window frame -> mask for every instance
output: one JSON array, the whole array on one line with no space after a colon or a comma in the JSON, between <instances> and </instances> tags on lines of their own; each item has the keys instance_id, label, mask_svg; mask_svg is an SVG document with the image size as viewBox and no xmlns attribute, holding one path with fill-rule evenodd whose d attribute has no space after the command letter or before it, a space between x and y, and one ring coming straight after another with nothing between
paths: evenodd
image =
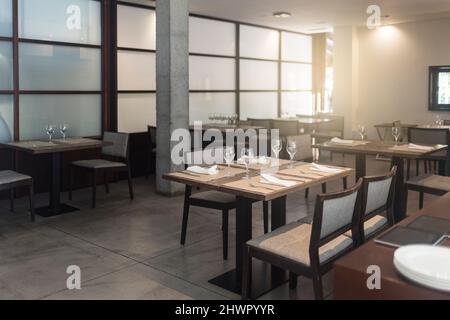
<instances>
[{"instance_id":1,"label":"window frame","mask_svg":"<svg viewBox=\"0 0 450 320\"><path fill-rule=\"evenodd\" d=\"M450 65L445 66L433 66L429 67L429 111L450 111L450 104L440 104L438 101L438 79L439 73L444 72L450 73Z\"/></svg>"}]
</instances>

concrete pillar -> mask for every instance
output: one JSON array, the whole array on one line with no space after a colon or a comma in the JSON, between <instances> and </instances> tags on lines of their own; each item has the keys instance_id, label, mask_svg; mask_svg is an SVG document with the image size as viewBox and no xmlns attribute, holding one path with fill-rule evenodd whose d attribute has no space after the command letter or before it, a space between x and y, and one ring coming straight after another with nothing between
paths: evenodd
<instances>
[{"instance_id":1,"label":"concrete pillar","mask_svg":"<svg viewBox=\"0 0 450 320\"><path fill-rule=\"evenodd\" d=\"M345 128L344 133L346 138L351 138L356 129L357 123L354 123L356 118L356 114L358 107L358 76L359 54L359 47L357 29L351 26L343 26L341 27L336 27L333 34L334 46L333 53L334 75L333 106L333 111L337 114L345 117Z\"/></svg>"},{"instance_id":2,"label":"concrete pillar","mask_svg":"<svg viewBox=\"0 0 450 320\"><path fill-rule=\"evenodd\" d=\"M156 68L157 90L156 100L157 108L157 133L156 140L157 144L156 177L157 191L167 195L174 195L183 190L183 186L162 179L162 174L172 171L182 169L171 162L171 151L174 144L170 142L171 133L175 130L181 128L188 128L189 122L189 79L188 72L189 66L188 39L188 0L156 0Z\"/></svg>"}]
</instances>

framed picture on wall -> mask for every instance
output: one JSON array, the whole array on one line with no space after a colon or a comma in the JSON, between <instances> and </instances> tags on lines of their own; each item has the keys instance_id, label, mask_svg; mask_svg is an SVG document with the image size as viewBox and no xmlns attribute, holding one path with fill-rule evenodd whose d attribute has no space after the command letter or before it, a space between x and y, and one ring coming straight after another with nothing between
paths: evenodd
<instances>
[{"instance_id":1,"label":"framed picture on wall","mask_svg":"<svg viewBox=\"0 0 450 320\"><path fill-rule=\"evenodd\" d=\"M450 111L450 66L433 66L429 68L429 110L436 111Z\"/></svg>"}]
</instances>

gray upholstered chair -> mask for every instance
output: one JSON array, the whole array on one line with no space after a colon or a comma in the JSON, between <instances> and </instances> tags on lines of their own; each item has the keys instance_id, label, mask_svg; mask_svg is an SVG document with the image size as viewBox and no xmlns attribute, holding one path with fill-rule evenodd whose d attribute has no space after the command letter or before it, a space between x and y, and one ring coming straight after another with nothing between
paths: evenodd
<instances>
[{"instance_id":1,"label":"gray upholstered chair","mask_svg":"<svg viewBox=\"0 0 450 320\"><path fill-rule=\"evenodd\" d=\"M272 123L272 129L278 129L280 137L293 136L297 136L300 132L300 126L298 120L273 120Z\"/></svg>"},{"instance_id":2,"label":"gray upholstered chair","mask_svg":"<svg viewBox=\"0 0 450 320\"><path fill-rule=\"evenodd\" d=\"M272 125L272 120L270 119L264 119L248 118L247 120L251 126L253 126L262 127L267 129L271 129Z\"/></svg>"},{"instance_id":3,"label":"gray upholstered chair","mask_svg":"<svg viewBox=\"0 0 450 320\"><path fill-rule=\"evenodd\" d=\"M358 220L360 225L358 229L360 232L359 239L359 243L364 243L366 240L374 237L394 224L393 211L393 206L397 168L395 165L388 174L379 176L367 177L363 177L363 183L361 192L362 196L360 216ZM350 237L352 237L352 232L350 231L345 234Z\"/></svg>"},{"instance_id":4,"label":"gray upholstered chair","mask_svg":"<svg viewBox=\"0 0 450 320\"><path fill-rule=\"evenodd\" d=\"M245 251L242 299L251 297L252 262L253 258L265 261L280 268L290 270L290 288L295 289L297 281L297 276L302 275L313 279L315 299L323 299L322 276L332 268L333 262L353 249L357 245L359 230L358 218L359 212L360 190L362 183L361 178L354 187L339 193L322 194L317 196L314 218L312 225L299 222L290 223L267 234L249 241L246 246ZM354 236L351 238L345 235L348 229L352 229Z\"/></svg>"},{"instance_id":5,"label":"gray upholstered chair","mask_svg":"<svg viewBox=\"0 0 450 320\"><path fill-rule=\"evenodd\" d=\"M72 201L72 190L74 171L86 171L90 173L92 178L92 207L96 208L96 191L97 179L99 176L103 176L106 192L109 193L108 178L108 173L123 172L127 173L130 198L133 200L134 198L129 159L129 134L112 132L104 132L103 140L105 144L101 151L102 158L100 159L83 160L72 162L70 169L69 198Z\"/></svg>"},{"instance_id":6,"label":"gray upholstered chair","mask_svg":"<svg viewBox=\"0 0 450 320\"><path fill-rule=\"evenodd\" d=\"M316 131L312 134L313 138L318 139L318 142L327 141L335 137L344 138L344 117L327 113L318 113L316 116L320 119L330 119L334 121L326 123L319 125Z\"/></svg>"},{"instance_id":7,"label":"gray upholstered chair","mask_svg":"<svg viewBox=\"0 0 450 320\"><path fill-rule=\"evenodd\" d=\"M22 187L28 187L29 193L30 218L33 223L35 219L34 212L34 202L33 200L34 196L33 185L33 181L32 177L14 171L8 170L4 170L0 172L0 191L9 190L10 192L10 210L14 213L14 194L15 188Z\"/></svg>"},{"instance_id":8,"label":"gray upholstered chair","mask_svg":"<svg viewBox=\"0 0 450 320\"><path fill-rule=\"evenodd\" d=\"M194 193L192 191L192 186L186 184L185 189L184 205L182 222L181 239L180 241L181 245L185 245L190 207L193 206L210 209L218 210L222 212L222 227L223 249L223 259L228 260L228 241L229 211L235 209L237 204L236 201L236 197L233 195L213 190L207 190ZM194 159L203 159L205 150L189 152L184 154L186 167L188 167L188 163L194 163ZM264 202L263 210L264 220L264 232L268 233L268 220L269 210L267 202Z\"/></svg>"},{"instance_id":9,"label":"gray upholstered chair","mask_svg":"<svg viewBox=\"0 0 450 320\"><path fill-rule=\"evenodd\" d=\"M428 144L433 145L438 144L449 145L450 133L449 129L437 128L408 128L408 140L410 143L421 144ZM420 161L423 161L424 165L424 173L426 174L430 171L432 171L432 167L431 164L434 163L436 168L436 163L440 161L446 161L447 151L439 151L428 156L421 158L416 161L416 176L420 175L419 174L419 169ZM410 175L411 160L409 158L407 161L407 179L409 179Z\"/></svg>"}]
</instances>

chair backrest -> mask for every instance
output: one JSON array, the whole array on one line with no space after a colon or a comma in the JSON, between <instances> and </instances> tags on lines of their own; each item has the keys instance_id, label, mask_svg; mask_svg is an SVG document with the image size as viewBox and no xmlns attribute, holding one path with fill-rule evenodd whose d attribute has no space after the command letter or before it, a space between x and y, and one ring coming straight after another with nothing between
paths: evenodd
<instances>
[{"instance_id":1,"label":"chair backrest","mask_svg":"<svg viewBox=\"0 0 450 320\"><path fill-rule=\"evenodd\" d=\"M196 165L212 164L219 164L223 163L223 158L225 149L219 147L217 148L213 148L193 151L185 152L184 155L184 163L186 168L191 165L198 164ZM217 155L218 162L214 161Z\"/></svg>"},{"instance_id":2,"label":"chair backrest","mask_svg":"<svg viewBox=\"0 0 450 320\"><path fill-rule=\"evenodd\" d=\"M148 131L149 139L153 148L156 146L156 128L157 127L148 125L148 127L147 125Z\"/></svg>"},{"instance_id":3,"label":"chair backrest","mask_svg":"<svg viewBox=\"0 0 450 320\"><path fill-rule=\"evenodd\" d=\"M319 131L334 131L339 132L341 133L341 137L343 137L344 125L344 116L342 116L326 113L319 113L318 112L317 117L321 119L329 119L333 120L332 122L324 123L319 125Z\"/></svg>"},{"instance_id":4,"label":"chair backrest","mask_svg":"<svg viewBox=\"0 0 450 320\"><path fill-rule=\"evenodd\" d=\"M365 221L382 212L386 212L388 222L392 225L394 221L392 213L395 189L395 184L397 169L395 165L388 174L379 176L365 177L363 179L361 211L361 215L359 219L360 227L362 228Z\"/></svg>"},{"instance_id":5,"label":"chair backrest","mask_svg":"<svg viewBox=\"0 0 450 320\"><path fill-rule=\"evenodd\" d=\"M250 124L252 126L262 127L267 129L271 129L272 127L272 120L270 119L262 119L248 118L247 120Z\"/></svg>"},{"instance_id":6,"label":"chair backrest","mask_svg":"<svg viewBox=\"0 0 450 320\"><path fill-rule=\"evenodd\" d=\"M278 129L279 131L279 135L284 137L289 136L295 136L299 134L300 130L300 128L298 120L273 120L272 123L272 129Z\"/></svg>"},{"instance_id":7,"label":"chair backrest","mask_svg":"<svg viewBox=\"0 0 450 320\"><path fill-rule=\"evenodd\" d=\"M408 128L408 141L412 143L425 144L441 144L445 145L449 144L450 130L443 128Z\"/></svg>"},{"instance_id":8,"label":"chair backrest","mask_svg":"<svg viewBox=\"0 0 450 320\"><path fill-rule=\"evenodd\" d=\"M443 125L448 126L450 126L450 120L444 120L443 123Z\"/></svg>"},{"instance_id":9,"label":"chair backrest","mask_svg":"<svg viewBox=\"0 0 450 320\"><path fill-rule=\"evenodd\" d=\"M111 143L111 145L108 145L102 148L102 155L104 155L121 158L127 160L128 160L129 150L129 134L125 133L109 132L104 132L103 141L107 143Z\"/></svg>"},{"instance_id":10,"label":"chair backrest","mask_svg":"<svg viewBox=\"0 0 450 320\"><path fill-rule=\"evenodd\" d=\"M291 136L286 137L286 141L296 141L297 151L294 157L294 160L299 161L311 161L313 158L312 144L312 140L311 135L307 134Z\"/></svg>"},{"instance_id":11,"label":"chair backrest","mask_svg":"<svg viewBox=\"0 0 450 320\"><path fill-rule=\"evenodd\" d=\"M353 187L344 191L340 192L325 194L319 194L317 197L312 227L312 231L310 245L310 253L311 259L318 261L319 248L325 244L345 233L351 228L353 231L353 240L355 245L357 243L359 231L359 224L355 224L359 215L360 205L360 191L363 179L361 177Z\"/></svg>"}]
</instances>

